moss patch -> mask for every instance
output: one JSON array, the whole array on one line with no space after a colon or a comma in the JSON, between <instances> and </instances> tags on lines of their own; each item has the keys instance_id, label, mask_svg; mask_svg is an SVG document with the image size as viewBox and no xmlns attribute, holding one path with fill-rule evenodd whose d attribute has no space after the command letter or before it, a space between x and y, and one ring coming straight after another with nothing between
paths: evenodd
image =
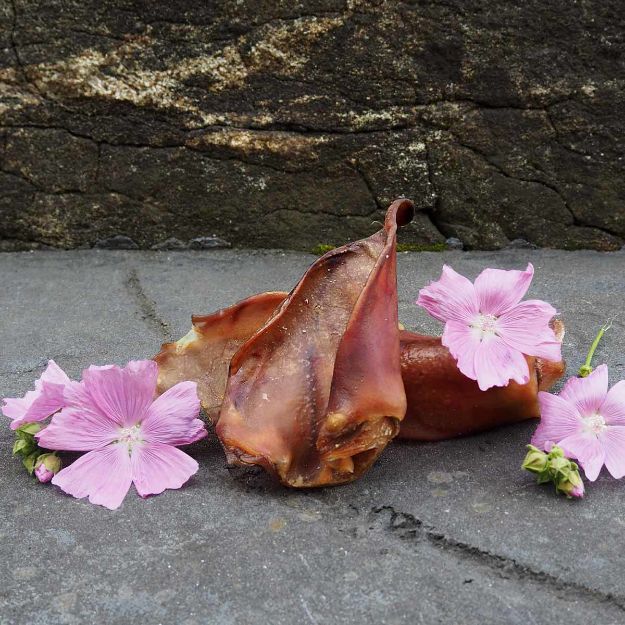
<instances>
[{"instance_id":1,"label":"moss patch","mask_svg":"<svg viewBox=\"0 0 625 625\"><path fill-rule=\"evenodd\" d=\"M321 256L330 251L336 248L336 246L335 245L327 244L319 244L312 248L311 253L315 254L316 255Z\"/></svg>"}]
</instances>

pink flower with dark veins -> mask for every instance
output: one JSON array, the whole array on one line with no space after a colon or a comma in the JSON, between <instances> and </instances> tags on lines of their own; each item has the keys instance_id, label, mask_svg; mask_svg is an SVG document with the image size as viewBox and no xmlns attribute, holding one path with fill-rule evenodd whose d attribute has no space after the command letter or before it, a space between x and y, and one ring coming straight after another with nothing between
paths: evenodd
<instances>
[{"instance_id":1,"label":"pink flower with dark veins","mask_svg":"<svg viewBox=\"0 0 625 625\"><path fill-rule=\"evenodd\" d=\"M542 391L538 395L542 420L532 438L532 444L541 449L546 449L550 442L556 443L568 457L576 458L590 481L596 480L604 464L614 478L625 477L625 381L620 381L608 391L608 367L604 364L596 368L591 374L584 378L571 377L558 396Z\"/></svg>"},{"instance_id":2,"label":"pink flower with dark veins","mask_svg":"<svg viewBox=\"0 0 625 625\"><path fill-rule=\"evenodd\" d=\"M4 398L2 409L3 414L12 420L10 428L15 430L27 423L42 421L59 410L64 406L63 392L65 387L70 384L70 380L63 370L53 360L49 360L46 368L39 379L35 383L35 390L29 391L21 398Z\"/></svg>"},{"instance_id":3,"label":"pink flower with dark veins","mask_svg":"<svg viewBox=\"0 0 625 625\"><path fill-rule=\"evenodd\" d=\"M481 390L486 390L494 386L506 386L511 379L523 385L529 381L529 367L524 355L555 361L561 360L561 345L549 323L557 311L549 304L540 300L521 301L532 281L534 269L529 263L525 271L508 271L488 268L481 272L473 283L445 264L440 279L421 289L416 303L426 309L430 315L445 323L442 341L456 360L459 369L466 376L477 381Z\"/></svg>"},{"instance_id":4,"label":"pink flower with dark veins","mask_svg":"<svg viewBox=\"0 0 625 625\"><path fill-rule=\"evenodd\" d=\"M203 422L198 418L200 406L195 382L180 382L155 399L158 365L150 360L129 362L125 368L110 365L101 367L92 366L85 370L81 383L72 382L65 390L66 407L54 416L49 426L36 435L39 445L49 449L88 452L52 478L52 483L77 498L88 497L90 502L114 509L120 506L132 482L142 497L181 487L198 469L197 462L176 447L197 441L208 435Z\"/></svg>"}]
</instances>

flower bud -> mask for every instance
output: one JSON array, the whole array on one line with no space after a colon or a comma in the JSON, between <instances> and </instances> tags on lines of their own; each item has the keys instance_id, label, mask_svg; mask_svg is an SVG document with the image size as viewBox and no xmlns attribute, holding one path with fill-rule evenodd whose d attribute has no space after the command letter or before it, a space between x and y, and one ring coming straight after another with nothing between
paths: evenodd
<instances>
[{"instance_id":1,"label":"flower bud","mask_svg":"<svg viewBox=\"0 0 625 625\"><path fill-rule=\"evenodd\" d=\"M16 439L13 446L13 454L21 456L24 459L38 450L37 442L33 436L42 429L42 425L39 423L26 423L15 431Z\"/></svg>"},{"instance_id":2,"label":"flower bud","mask_svg":"<svg viewBox=\"0 0 625 625\"><path fill-rule=\"evenodd\" d=\"M578 373L580 377L584 378L589 376L591 372L592 374L593 368L589 365L585 365L587 364L581 366Z\"/></svg>"},{"instance_id":3,"label":"flower bud","mask_svg":"<svg viewBox=\"0 0 625 625\"><path fill-rule=\"evenodd\" d=\"M522 468L534 473L538 474L543 472L547 466L548 458L547 454L546 454L539 449L532 445L527 445L528 451L522 465Z\"/></svg>"},{"instance_id":4,"label":"flower bud","mask_svg":"<svg viewBox=\"0 0 625 625\"><path fill-rule=\"evenodd\" d=\"M566 457L565 456L563 450L558 446L552 443L553 442L548 442L547 445L548 445L548 449L547 450L550 458Z\"/></svg>"},{"instance_id":5,"label":"flower bud","mask_svg":"<svg viewBox=\"0 0 625 625\"><path fill-rule=\"evenodd\" d=\"M537 480L539 484L551 482L555 485L556 491L564 494L569 498L581 498L584 494L584 486L578 470L578 465L565 456L563 450L556 445L551 445L548 454L531 445L527 445L528 453L521 467L537 475Z\"/></svg>"},{"instance_id":6,"label":"flower bud","mask_svg":"<svg viewBox=\"0 0 625 625\"><path fill-rule=\"evenodd\" d=\"M41 483L46 483L50 481L54 475L51 471L46 468L45 464L42 464L35 468L34 474Z\"/></svg>"},{"instance_id":7,"label":"flower bud","mask_svg":"<svg viewBox=\"0 0 625 625\"><path fill-rule=\"evenodd\" d=\"M37 433L43 429L43 424L36 422L26 423L17 429L16 432L19 434L29 435L31 436Z\"/></svg>"},{"instance_id":8,"label":"flower bud","mask_svg":"<svg viewBox=\"0 0 625 625\"><path fill-rule=\"evenodd\" d=\"M55 453L47 453L39 456L36 462L34 471L35 475L40 482L43 483L49 482L53 477L61 468L61 460Z\"/></svg>"},{"instance_id":9,"label":"flower bud","mask_svg":"<svg viewBox=\"0 0 625 625\"><path fill-rule=\"evenodd\" d=\"M584 496L584 485L577 468L570 470L567 478L565 478L556 483L556 490L564 494L570 498L580 498Z\"/></svg>"},{"instance_id":10,"label":"flower bud","mask_svg":"<svg viewBox=\"0 0 625 625\"><path fill-rule=\"evenodd\" d=\"M548 458L548 463L549 469L554 479L562 479L567 478L569 474L572 469L570 460L562 456L550 457L551 453Z\"/></svg>"}]
</instances>

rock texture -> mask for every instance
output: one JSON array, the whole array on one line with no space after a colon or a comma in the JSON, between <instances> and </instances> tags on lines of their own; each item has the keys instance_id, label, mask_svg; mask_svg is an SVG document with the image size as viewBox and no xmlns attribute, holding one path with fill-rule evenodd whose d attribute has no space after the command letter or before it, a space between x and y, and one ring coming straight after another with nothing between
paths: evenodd
<instances>
[{"instance_id":1,"label":"rock texture","mask_svg":"<svg viewBox=\"0 0 625 625\"><path fill-rule=\"evenodd\" d=\"M174 237L184 242L201 237L217 237L236 245L302 248L360 238L378 229L383 207L401 193L415 199L421 211L403 240L429 246L455 236L468 248L500 249L517 238L544 247L618 249L625 240L624 40L625 12L621 0L529 0L523 3L480 0L388 1L340 0L221 0L206 3L127 0L0 0L0 249L40 246L80 247L122 235L146 249Z\"/></svg>"}]
</instances>

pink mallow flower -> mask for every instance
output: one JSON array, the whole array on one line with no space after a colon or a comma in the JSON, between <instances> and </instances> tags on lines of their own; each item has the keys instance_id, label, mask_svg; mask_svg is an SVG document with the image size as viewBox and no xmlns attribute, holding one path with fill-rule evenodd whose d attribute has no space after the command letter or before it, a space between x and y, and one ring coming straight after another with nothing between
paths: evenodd
<instances>
[{"instance_id":1,"label":"pink mallow flower","mask_svg":"<svg viewBox=\"0 0 625 625\"><path fill-rule=\"evenodd\" d=\"M521 384L529 382L529 368L524 355L534 356L554 361L561 360L561 345L549 323L557 311L545 301L535 300L521 301L528 289L533 277L534 269L529 263L525 271L508 271L488 268L481 272L474 284L445 264L440 279L421 289L416 303L426 309L428 313L445 324L442 341L456 360L460 371L466 376L477 381L481 390L486 390L494 386L506 386L511 379Z\"/></svg>"},{"instance_id":2,"label":"pink mallow flower","mask_svg":"<svg viewBox=\"0 0 625 625\"><path fill-rule=\"evenodd\" d=\"M60 367L53 360L49 360L46 368L40 377L35 383L35 390L29 391L21 398L4 398L2 409L3 414L12 420L10 428L15 430L27 423L42 421L59 410L64 406L63 391L66 385L70 384L70 379Z\"/></svg>"},{"instance_id":3,"label":"pink mallow flower","mask_svg":"<svg viewBox=\"0 0 625 625\"><path fill-rule=\"evenodd\" d=\"M120 506L132 482L142 497L181 487L198 469L197 461L175 447L198 441L207 435L204 423L198 417L200 405L195 382L180 382L154 400L157 380L157 365L152 360L130 361L125 368L110 365L101 367L92 366L83 372L83 380L79 383L73 382L66 388L65 395L67 406L53 417L50 425L36 435L39 445L49 449L88 452L52 478L52 483L77 498L89 497L90 502L114 509Z\"/></svg>"},{"instance_id":4,"label":"pink mallow flower","mask_svg":"<svg viewBox=\"0 0 625 625\"><path fill-rule=\"evenodd\" d=\"M545 450L551 442L558 445L568 457L576 458L590 481L596 480L604 463L613 478L625 477L625 381L620 381L608 391L608 369L606 365L600 365L586 378L571 377L558 396L545 392L540 392L538 396L542 420L532 438L532 445Z\"/></svg>"}]
</instances>

